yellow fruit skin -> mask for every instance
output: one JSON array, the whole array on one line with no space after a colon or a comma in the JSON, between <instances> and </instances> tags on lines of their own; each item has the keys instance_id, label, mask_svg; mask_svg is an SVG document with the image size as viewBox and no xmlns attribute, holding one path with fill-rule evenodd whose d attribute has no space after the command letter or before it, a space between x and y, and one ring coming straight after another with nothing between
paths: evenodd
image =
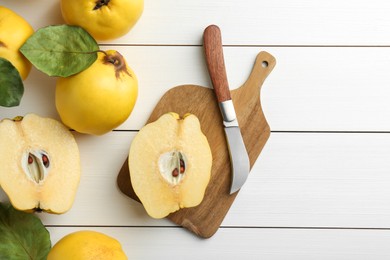
<instances>
[{"instance_id":1,"label":"yellow fruit skin","mask_svg":"<svg viewBox=\"0 0 390 260\"><path fill-rule=\"evenodd\" d=\"M144 6L144 0L109 0L107 4L95 10L94 9L98 1L94 0L61 0L61 6L62 16L67 24L80 26L87 30L96 40L109 40L117 38L127 33L136 23L142 14Z\"/></svg>"},{"instance_id":2,"label":"yellow fruit skin","mask_svg":"<svg viewBox=\"0 0 390 260\"><path fill-rule=\"evenodd\" d=\"M11 62L16 68L21 76L23 80L26 79L31 69L31 64L23 55L19 50L19 49L25 42L33 33L34 31L30 24L20 16L4 6L0 6L0 57L4 58Z\"/></svg>"},{"instance_id":3,"label":"yellow fruit skin","mask_svg":"<svg viewBox=\"0 0 390 260\"><path fill-rule=\"evenodd\" d=\"M75 75L65 78L57 78L55 101L57 110L64 124L73 129L81 133L100 135L107 133L121 124L127 119L132 111L136 101L138 93L138 82L136 76L130 67L126 66L128 73L120 72L117 77L114 65L104 61L105 54L99 52L97 60L87 69ZM113 55L118 52L112 51L106 51L107 55Z\"/></svg>"},{"instance_id":4,"label":"yellow fruit skin","mask_svg":"<svg viewBox=\"0 0 390 260\"><path fill-rule=\"evenodd\" d=\"M57 242L50 251L47 259L50 260L116 260L124 260L128 259L123 250L120 243L115 239L102 233L94 231L78 231L67 235Z\"/></svg>"}]
</instances>

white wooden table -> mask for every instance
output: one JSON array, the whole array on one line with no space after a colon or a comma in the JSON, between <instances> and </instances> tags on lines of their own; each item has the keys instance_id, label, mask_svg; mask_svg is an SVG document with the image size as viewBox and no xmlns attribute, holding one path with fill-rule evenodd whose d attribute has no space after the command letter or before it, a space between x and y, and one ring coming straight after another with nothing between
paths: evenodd
<instances>
[{"instance_id":1,"label":"white wooden table","mask_svg":"<svg viewBox=\"0 0 390 260\"><path fill-rule=\"evenodd\" d=\"M61 215L37 214L49 229L53 243L72 231L88 229L101 231L120 240L129 259L246 259L390 259L390 2L383 0L320 0L316 1L302 0L292 1L236 0L145 0L145 9L141 20L129 34L114 41L101 43L101 49L116 49L122 53L139 78L139 97L132 115L118 130L99 137L75 134L80 148L83 174L75 202L69 213ZM211 86L204 60L201 44L203 29L211 23L219 25L222 31L227 72L231 88L238 88L249 74L257 53L263 50L270 52L277 59L277 65L262 87L262 105L272 131L270 138L254 167L247 183L242 189L216 235L205 241L166 220L155 220L148 217L142 206L123 195L116 186L116 177L127 155L130 144L137 131L143 126L160 97L171 87L187 83ZM34 69L25 83L25 94L19 108L0 108L0 118L12 117L30 112L59 119L54 103L55 80ZM63 23L58 0L0 0L2 4L21 14L37 29L44 26Z\"/></svg>"}]
</instances>

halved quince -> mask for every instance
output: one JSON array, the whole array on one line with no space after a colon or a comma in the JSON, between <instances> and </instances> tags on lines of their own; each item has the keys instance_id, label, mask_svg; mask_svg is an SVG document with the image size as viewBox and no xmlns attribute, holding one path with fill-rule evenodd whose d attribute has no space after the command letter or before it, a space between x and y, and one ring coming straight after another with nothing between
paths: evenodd
<instances>
[{"instance_id":1,"label":"halved quince","mask_svg":"<svg viewBox=\"0 0 390 260\"><path fill-rule=\"evenodd\" d=\"M0 185L8 196L12 205L18 210L29 211L45 211L58 214L63 213L70 209L73 203L79 183L81 171L79 150L76 142L71 132L61 123L53 119L40 117L34 114L29 114L25 116L13 119L5 119L0 122Z\"/></svg>"},{"instance_id":2,"label":"halved quince","mask_svg":"<svg viewBox=\"0 0 390 260\"><path fill-rule=\"evenodd\" d=\"M194 114L187 114L181 119L177 113L168 113L163 115L156 121L148 124L141 129L132 142L129 153L129 165L131 182L134 190L149 215L154 218L162 218L173 212L183 208L193 207L199 205L203 199L205 191L210 179L212 163L212 154L206 136L202 133L199 120Z\"/></svg>"}]
</instances>

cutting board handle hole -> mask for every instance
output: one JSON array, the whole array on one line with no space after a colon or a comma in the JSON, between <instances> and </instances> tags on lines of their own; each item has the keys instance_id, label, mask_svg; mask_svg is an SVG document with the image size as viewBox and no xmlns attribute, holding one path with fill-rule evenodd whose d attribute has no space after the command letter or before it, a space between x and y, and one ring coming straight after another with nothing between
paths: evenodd
<instances>
[{"instance_id":1,"label":"cutting board handle hole","mask_svg":"<svg viewBox=\"0 0 390 260\"><path fill-rule=\"evenodd\" d=\"M263 68L267 68L269 64L267 61L262 61L262 66Z\"/></svg>"}]
</instances>

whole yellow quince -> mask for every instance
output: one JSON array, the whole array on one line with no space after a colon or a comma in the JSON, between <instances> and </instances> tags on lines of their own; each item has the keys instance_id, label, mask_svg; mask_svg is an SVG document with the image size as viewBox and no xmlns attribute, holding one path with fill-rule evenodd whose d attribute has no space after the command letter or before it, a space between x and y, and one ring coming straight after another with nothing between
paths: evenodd
<instances>
[{"instance_id":1,"label":"whole yellow quince","mask_svg":"<svg viewBox=\"0 0 390 260\"><path fill-rule=\"evenodd\" d=\"M33 33L34 31L30 24L20 16L11 10L3 6L0 6L0 57L4 58L11 62L18 71L23 80L26 79L31 69L31 64L23 55L19 50L19 49L24 43Z\"/></svg>"},{"instance_id":2,"label":"whole yellow quince","mask_svg":"<svg viewBox=\"0 0 390 260\"><path fill-rule=\"evenodd\" d=\"M108 40L117 38L129 32L139 19L142 14L144 6L144 0L82 0L84 1L76 0L61 0L61 4L62 16L67 24L80 26L87 30L96 40Z\"/></svg>"},{"instance_id":3,"label":"whole yellow quince","mask_svg":"<svg viewBox=\"0 0 390 260\"><path fill-rule=\"evenodd\" d=\"M56 243L48 254L48 260L118 260L123 260L128 259L123 250L120 243L115 239L102 233L94 231L78 231L67 235Z\"/></svg>"},{"instance_id":4,"label":"whole yellow quince","mask_svg":"<svg viewBox=\"0 0 390 260\"><path fill-rule=\"evenodd\" d=\"M73 129L81 133L101 135L110 131L120 125L128 118L132 111L136 101L138 93L138 80L132 69L128 66L123 56L117 51L111 50L104 53L99 51L97 60L87 69L79 73L69 77L57 79L56 87L55 100L57 110L64 124Z\"/></svg>"}]
</instances>

